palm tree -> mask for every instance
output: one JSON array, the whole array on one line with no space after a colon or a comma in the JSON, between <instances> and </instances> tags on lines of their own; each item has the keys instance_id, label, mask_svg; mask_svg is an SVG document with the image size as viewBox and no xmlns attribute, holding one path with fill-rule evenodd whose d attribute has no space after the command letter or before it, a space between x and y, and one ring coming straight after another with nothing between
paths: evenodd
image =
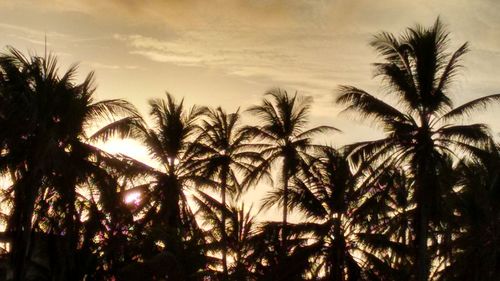
<instances>
[{"instance_id":1,"label":"palm tree","mask_svg":"<svg viewBox=\"0 0 500 281\"><path fill-rule=\"evenodd\" d=\"M153 258L158 249L157 243L161 242L161 254L173 259L172 264L176 265L168 275L179 280L190 280L204 262L196 262L200 257L198 248L203 241L200 230L188 203L188 198L185 191L197 181L196 173L199 169L200 163L196 161L199 153L198 146L194 145L194 140L198 139L199 129L197 122L204 112L201 108L194 106L190 109L185 108L182 100L178 103L174 100L173 96L167 93L166 100L156 99L150 101L150 113L153 123L153 128L148 128L145 123L137 127L134 133L146 146L152 159L156 161L159 167L152 167L142 163L135 164L144 168L152 178L149 203L144 206L144 215L138 223L147 234L144 244L145 257ZM193 249L185 249L191 245Z\"/></svg>"},{"instance_id":2,"label":"palm tree","mask_svg":"<svg viewBox=\"0 0 500 281\"><path fill-rule=\"evenodd\" d=\"M325 147L310 164L309 171L293 178L289 191L290 206L299 210L307 216L307 222L300 223L291 228L291 232L304 233L310 233L319 250L311 258L316 260L317 267L324 269L326 279L338 281L346 280L344 275L347 271L348 280L354 280L360 276L360 269L349 250L349 240L345 223L348 215L348 208L351 202L356 180L351 173L348 161L332 148Z\"/></svg>"},{"instance_id":3,"label":"palm tree","mask_svg":"<svg viewBox=\"0 0 500 281\"><path fill-rule=\"evenodd\" d=\"M500 273L499 259L500 255L499 245L500 241L500 209L498 205L500 193L500 146L492 145L479 159L465 160L458 164L456 171L458 178L456 185L458 191L455 195L455 205L453 209L455 216L451 221L455 227L448 230L455 238L443 247L451 250L451 254L448 258L448 265L441 273L440 280L496 280Z\"/></svg>"},{"instance_id":4,"label":"palm tree","mask_svg":"<svg viewBox=\"0 0 500 281\"><path fill-rule=\"evenodd\" d=\"M200 214L204 224L208 227L207 232L209 239L207 247L213 251L218 252L225 248L228 253L232 258L232 266L228 268L228 278L231 280L253 280L255 265L257 261L250 258L254 256L254 242L253 238L256 233L256 218L251 213L251 208L246 210L244 204L239 207L232 205L224 205L214 198L204 192L198 191L197 196L193 197L199 207L198 213ZM224 218L228 218L228 222L223 222L219 214L225 213ZM227 241L223 241L224 237Z\"/></svg>"},{"instance_id":5,"label":"palm tree","mask_svg":"<svg viewBox=\"0 0 500 281\"><path fill-rule=\"evenodd\" d=\"M55 188L64 205L65 214L64 219L66 238L68 242L68 269L71 273L75 265L74 255L77 245L77 226L79 222L76 211L76 186L96 168L92 163L92 156L101 151L88 143L90 140L99 138L104 140L118 133L122 136L126 136L137 115L133 106L122 100L109 100L93 102L93 73L89 74L82 84L73 83L76 72L76 65L60 76L58 72L57 60L54 56L44 57L34 56L27 58L12 47L7 54L1 55L0 62L1 76L0 91L3 102L1 111L2 119L2 148L7 152L2 155L2 170L11 172L13 182L14 212L8 228L14 235L12 255L15 267L14 280L23 280L26 270L25 265L29 251L33 212L43 190L51 186ZM92 135L88 135L89 131L97 122L110 122ZM115 120L116 113L124 117L119 120Z\"/></svg>"},{"instance_id":6,"label":"palm tree","mask_svg":"<svg viewBox=\"0 0 500 281\"><path fill-rule=\"evenodd\" d=\"M387 200L389 192L399 190L395 187L382 189L378 187L385 181L380 176L375 178L370 176L366 179L362 174L353 173L347 157L348 153L343 149L338 151L330 147L325 147L316 155L317 159L310 163L309 170L296 176L291 183L289 193L290 206L297 209L307 218L306 222L299 223L290 227L290 232L300 236L307 237L318 250L312 253L310 260L314 260L314 266L309 269L315 272L322 272L325 280L358 280L363 277L370 276L371 280L404 279L404 275L385 257L390 252L392 257L400 257L404 246L390 240L393 235L381 230L386 228L388 213L393 210L388 208ZM273 195L278 198L278 192Z\"/></svg>"},{"instance_id":7,"label":"palm tree","mask_svg":"<svg viewBox=\"0 0 500 281\"><path fill-rule=\"evenodd\" d=\"M360 247L356 250L362 254L367 262L364 269L376 280L407 280L411 279L412 268L410 239L411 235L409 221L413 215L410 191L414 182L412 174L396 166L388 166L383 169L372 170L359 167L354 177L359 179L354 192L349 195L348 221L356 230L355 236Z\"/></svg>"},{"instance_id":8,"label":"palm tree","mask_svg":"<svg viewBox=\"0 0 500 281\"><path fill-rule=\"evenodd\" d=\"M311 152L320 146L312 144L312 137L320 133L331 131L338 131L336 128L328 126L320 126L305 130L308 119L311 103L310 97L301 97L296 94L292 96L288 94L285 90L277 89L273 89L264 95L270 99L264 99L261 105L249 108L248 112L256 116L259 120L260 125L247 127L247 131L251 136L260 141L254 145L258 148L263 160L247 178L247 184L252 184L258 181L270 171L272 165L276 163L280 163L280 179L283 201L283 216L281 236L283 255L286 251L288 203L288 188L290 179L308 163L313 158Z\"/></svg>"},{"instance_id":9,"label":"palm tree","mask_svg":"<svg viewBox=\"0 0 500 281\"><path fill-rule=\"evenodd\" d=\"M465 116L474 110L483 107L491 102L500 100L500 95L490 95L469 102L454 108L449 93L453 80L461 67L460 60L468 50L468 43L463 44L453 53L447 53L449 35L438 18L431 28L417 26L409 29L399 37L385 32L377 35L371 44L384 58L385 62L375 64L378 76L382 77L391 98L398 103L396 107L360 89L350 86L343 86L339 89L341 94L337 99L337 103L348 105L346 111L355 111L363 117L373 119L381 125L386 133L386 137L378 140L358 143L357 148L352 154L355 158L361 155L373 163L378 163L383 167L389 163L394 166L407 165L413 174L415 180L413 193L415 205L413 222L414 236L413 244L415 261L414 272L415 280L422 281L428 279L430 264L427 247L429 222L433 220L433 214L439 204L440 187L436 172L443 163L444 155L455 155L455 148L470 154L475 154L477 148L483 148L491 138L487 126L483 124L457 125L453 121Z\"/></svg>"},{"instance_id":10,"label":"palm tree","mask_svg":"<svg viewBox=\"0 0 500 281\"><path fill-rule=\"evenodd\" d=\"M15 280L21 280L21 275L24 270L26 247L31 229L31 220L35 199L41 179L39 169L33 169L36 165L34 159L28 160L27 155L32 144L28 142L28 136L34 132L36 124L35 124L32 111L25 110L33 106L31 102L33 95L29 83L32 79L30 75L30 70L36 67L37 61L30 62L22 56L17 57L13 54L6 54L1 56L0 62L1 68L0 90L1 100L1 140L2 156L2 164L1 169L4 174L8 172L11 176L13 195L13 210L8 223L8 230L15 235L12 240L11 261L15 265L14 272Z\"/></svg>"},{"instance_id":11,"label":"palm tree","mask_svg":"<svg viewBox=\"0 0 500 281\"><path fill-rule=\"evenodd\" d=\"M200 127L202 133L196 142L200 157L199 162L200 169L199 173L202 181L209 181L206 183L220 190L221 202L222 206L226 206L226 192L229 192L231 197L242 193L242 189L238 176L244 177L252 171L254 163L260 160L259 154L248 149L248 144L250 135L243 130L240 123L240 116L238 111L228 115L222 108L218 107L217 109L205 109L205 117L202 121ZM222 254L223 276L226 281L228 277L227 252L227 240L225 227L222 228ZM226 212L222 211L221 216L222 225L226 225Z\"/></svg>"}]
</instances>

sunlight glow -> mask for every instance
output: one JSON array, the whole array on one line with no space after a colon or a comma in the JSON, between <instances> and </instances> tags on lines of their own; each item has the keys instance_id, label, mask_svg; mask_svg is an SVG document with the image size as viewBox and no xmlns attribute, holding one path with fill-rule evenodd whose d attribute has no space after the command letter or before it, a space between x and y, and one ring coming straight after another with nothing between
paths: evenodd
<instances>
[{"instance_id":1,"label":"sunlight glow","mask_svg":"<svg viewBox=\"0 0 500 281\"><path fill-rule=\"evenodd\" d=\"M130 204L137 205L140 203L141 199L141 193L137 191L135 191L126 195L124 201L126 204Z\"/></svg>"},{"instance_id":2,"label":"sunlight glow","mask_svg":"<svg viewBox=\"0 0 500 281\"><path fill-rule=\"evenodd\" d=\"M170 157L168 157L168 161L171 166L172 164L172 162L173 160L173 165L175 166L179 164L180 163L179 159L175 158L172 160L173 159Z\"/></svg>"}]
</instances>

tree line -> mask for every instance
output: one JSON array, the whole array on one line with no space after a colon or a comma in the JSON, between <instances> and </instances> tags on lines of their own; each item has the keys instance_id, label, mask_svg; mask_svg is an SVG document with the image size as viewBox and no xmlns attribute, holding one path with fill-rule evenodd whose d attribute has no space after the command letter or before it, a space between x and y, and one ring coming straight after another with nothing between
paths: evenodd
<instances>
[{"instance_id":1,"label":"tree line","mask_svg":"<svg viewBox=\"0 0 500 281\"><path fill-rule=\"evenodd\" d=\"M308 122L312 99L277 88L267 92L260 103L243 111L227 112L220 107L188 106L168 93L164 98L149 100L149 115L151 122L147 123L132 104L120 99L96 101L93 73L80 83L75 82L76 66L60 73L55 56L25 55L10 46L0 57L0 169L3 176L1 195L4 230L0 238L6 247L1 252L0 270L3 280L301 280L367 281L400 280L497 280L500 274L500 149L486 123L468 124L463 118L500 100L500 94L485 96L455 107L450 96L453 82L462 69L461 60L468 50L467 42L452 52L449 47L449 33L439 19L430 27L414 26L399 35L383 32L373 37L371 45L382 58L373 66L387 96L379 97L354 86L340 86L334 102L383 130L383 138L336 147L316 143L317 137L341 132L333 126L309 127ZM282 212L282 221L258 222L252 209L244 204L245 192L260 183L270 184L274 188L262 201L262 209L277 205ZM95 143L117 137L138 140L158 165L151 165L121 154L112 155L97 147ZM254 126L243 123L241 114L250 114L259 120ZM299 222L291 223L287 215L293 210L302 216Z\"/></svg>"}]
</instances>

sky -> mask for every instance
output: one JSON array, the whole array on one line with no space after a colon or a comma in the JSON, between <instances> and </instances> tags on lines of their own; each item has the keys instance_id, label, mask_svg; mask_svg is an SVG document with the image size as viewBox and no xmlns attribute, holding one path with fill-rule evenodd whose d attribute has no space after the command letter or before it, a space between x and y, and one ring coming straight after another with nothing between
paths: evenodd
<instances>
[{"instance_id":1,"label":"sky","mask_svg":"<svg viewBox=\"0 0 500 281\"><path fill-rule=\"evenodd\" d=\"M338 112L342 109L332 103L339 85L354 85L376 95L384 93L380 80L374 79L372 63L382 60L368 44L377 32L388 31L397 34L418 23L429 27L439 16L451 32L450 48L455 48L469 40L471 52L464 59L464 68L451 92L456 105L481 96L500 93L500 0L442 0L438 1L366 0L147 0L68 0L10 1L0 0L0 48L10 45L24 52L43 54L46 36L48 50L58 56L62 71L75 63L79 64L79 80L91 71L96 71L97 99L122 98L134 103L143 114L148 113L147 100L153 98L162 98L166 90L179 99L184 97L187 103L222 107L229 111L259 103L267 90L278 87L313 97L314 103L311 115L311 125L330 125L341 129L344 133L329 136L321 141L338 146L351 142L372 139L381 134L368 123L361 123ZM144 151L134 143L115 141L105 147L111 151L124 151L139 159L146 159ZM497 106L487 113L481 112L472 117L490 123L495 136L500 132L499 114Z\"/></svg>"}]
</instances>

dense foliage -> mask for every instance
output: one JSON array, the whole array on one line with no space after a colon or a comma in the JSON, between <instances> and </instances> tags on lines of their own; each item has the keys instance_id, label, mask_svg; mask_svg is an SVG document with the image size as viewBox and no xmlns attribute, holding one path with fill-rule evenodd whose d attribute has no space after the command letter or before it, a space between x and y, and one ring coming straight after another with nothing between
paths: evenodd
<instances>
[{"instance_id":1,"label":"dense foliage","mask_svg":"<svg viewBox=\"0 0 500 281\"><path fill-rule=\"evenodd\" d=\"M246 110L229 113L220 108L188 107L167 92L165 99L150 100L150 125L129 102L121 100L94 101L93 74L79 84L74 79L76 67L60 73L55 57L25 56L12 48L0 56L0 168L3 177L0 198L4 231L0 237L3 247L0 264L0 280L332 280L336 281L433 280L454 280L495 281L500 277L500 149L486 124L467 124L462 121L473 111L500 100L500 94L486 96L455 107L450 97L451 86L461 67L461 58L468 50L467 43L449 53L449 34L438 19L433 26L408 28L400 37L386 32L375 36L371 44L384 59L374 67L384 86L384 99L353 86L341 86L335 101L357 116L372 120L385 134L382 139L359 142L339 148L318 144L315 138L341 132L333 126L307 127L312 99L276 88L265 94L262 103ZM125 155L110 155L96 145L112 138L129 138L137 140L146 147L152 161L144 163ZM259 211L244 203L247 190L267 184L274 188L262 201L262 209L278 205L284 217L281 222L257 220ZM248 125L243 122L244 115L252 115L258 125ZM292 210L301 218L293 223L287 218Z\"/></svg>"}]
</instances>

